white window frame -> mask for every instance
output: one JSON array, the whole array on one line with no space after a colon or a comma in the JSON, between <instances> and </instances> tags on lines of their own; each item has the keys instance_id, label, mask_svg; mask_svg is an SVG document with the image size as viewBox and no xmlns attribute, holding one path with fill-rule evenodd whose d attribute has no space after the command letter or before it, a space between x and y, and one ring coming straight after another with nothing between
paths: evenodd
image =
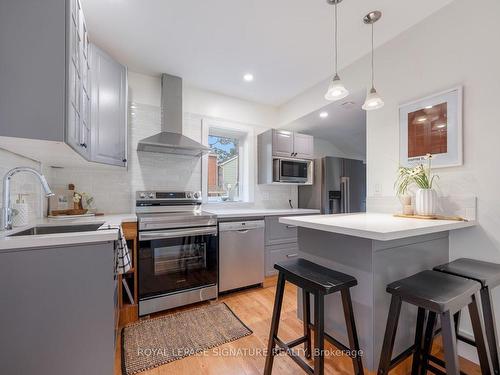
<instances>
[{"instance_id":1,"label":"white window frame","mask_svg":"<svg viewBox=\"0 0 500 375\"><path fill-rule=\"evenodd\" d=\"M255 145L255 131L254 127L247 125L218 119L202 118L202 143L208 147L208 138L211 130L219 131L221 136L226 136L230 138L237 138L239 141L239 148L238 152L239 158L239 201L234 201L208 202L208 155L204 155L202 159L202 195L204 203L223 203L246 202L253 202L254 198L255 172L253 165L252 160L256 160Z\"/></svg>"}]
</instances>

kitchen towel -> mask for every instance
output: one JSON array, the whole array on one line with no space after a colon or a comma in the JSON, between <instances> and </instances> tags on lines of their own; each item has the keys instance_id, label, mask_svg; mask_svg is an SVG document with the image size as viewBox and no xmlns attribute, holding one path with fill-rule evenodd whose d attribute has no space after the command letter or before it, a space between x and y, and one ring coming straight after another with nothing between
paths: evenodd
<instances>
[{"instance_id":1,"label":"kitchen towel","mask_svg":"<svg viewBox=\"0 0 500 375\"><path fill-rule=\"evenodd\" d=\"M127 272L131 269L131 260L129 251L122 229L120 225L112 226L114 225L107 225L98 229L101 230L118 229L118 238L115 242L115 252L116 262L115 269L118 274L123 274Z\"/></svg>"}]
</instances>

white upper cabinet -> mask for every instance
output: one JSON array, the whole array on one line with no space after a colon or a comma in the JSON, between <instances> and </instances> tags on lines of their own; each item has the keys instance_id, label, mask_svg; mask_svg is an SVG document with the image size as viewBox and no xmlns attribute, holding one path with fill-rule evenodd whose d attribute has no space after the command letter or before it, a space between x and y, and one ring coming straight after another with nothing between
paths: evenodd
<instances>
[{"instance_id":1,"label":"white upper cabinet","mask_svg":"<svg viewBox=\"0 0 500 375\"><path fill-rule=\"evenodd\" d=\"M126 166L127 136L127 68L120 64L96 46L92 44L91 48L92 62L92 96L91 157L92 161L121 166Z\"/></svg>"}]
</instances>

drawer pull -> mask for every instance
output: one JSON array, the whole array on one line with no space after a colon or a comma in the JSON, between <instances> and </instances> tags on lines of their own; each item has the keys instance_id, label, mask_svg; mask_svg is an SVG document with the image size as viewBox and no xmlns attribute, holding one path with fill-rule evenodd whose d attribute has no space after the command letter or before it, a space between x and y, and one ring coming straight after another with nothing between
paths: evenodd
<instances>
[{"instance_id":1,"label":"drawer pull","mask_svg":"<svg viewBox=\"0 0 500 375\"><path fill-rule=\"evenodd\" d=\"M293 253L291 254L287 254L286 257L289 258L297 257L298 255L297 253Z\"/></svg>"},{"instance_id":2,"label":"drawer pull","mask_svg":"<svg viewBox=\"0 0 500 375\"><path fill-rule=\"evenodd\" d=\"M286 228L290 229L295 228L297 228L297 226L293 225L286 225Z\"/></svg>"}]
</instances>

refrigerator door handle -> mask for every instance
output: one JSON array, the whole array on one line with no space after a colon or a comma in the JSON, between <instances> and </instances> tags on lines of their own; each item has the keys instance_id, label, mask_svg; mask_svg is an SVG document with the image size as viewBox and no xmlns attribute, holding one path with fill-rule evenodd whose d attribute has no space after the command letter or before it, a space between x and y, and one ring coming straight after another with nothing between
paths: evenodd
<instances>
[{"instance_id":1,"label":"refrigerator door handle","mask_svg":"<svg viewBox=\"0 0 500 375\"><path fill-rule=\"evenodd\" d=\"M349 213L350 211L350 190L349 177L341 177L341 202L342 212L345 213Z\"/></svg>"}]
</instances>

